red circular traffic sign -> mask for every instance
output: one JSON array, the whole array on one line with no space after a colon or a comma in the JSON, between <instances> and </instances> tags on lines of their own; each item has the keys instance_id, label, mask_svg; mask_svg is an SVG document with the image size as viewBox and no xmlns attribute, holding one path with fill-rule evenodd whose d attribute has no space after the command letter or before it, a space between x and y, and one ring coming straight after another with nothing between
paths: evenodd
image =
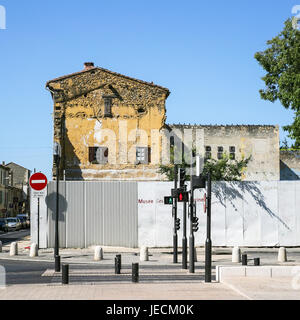
<instances>
[{"instance_id":1,"label":"red circular traffic sign","mask_svg":"<svg viewBox=\"0 0 300 320\"><path fill-rule=\"evenodd\" d=\"M30 181L29 181L31 188L37 191L40 191L44 189L47 185L47 177L42 173L35 173L30 177Z\"/></svg>"}]
</instances>

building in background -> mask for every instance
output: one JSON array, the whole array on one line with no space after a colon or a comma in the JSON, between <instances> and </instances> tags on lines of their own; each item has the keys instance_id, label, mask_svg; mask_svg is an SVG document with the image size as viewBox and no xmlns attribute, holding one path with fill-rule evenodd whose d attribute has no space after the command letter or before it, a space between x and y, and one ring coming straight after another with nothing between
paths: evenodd
<instances>
[{"instance_id":1,"label":"building in background","mask_svg":"<svg viewBox=\"0 0 300 320\"><path fill-rule=\"evenodd\" d=\"M4 161L0 167L0 208L2 216L15 216L20 213L30 212L30 203L29 186L30 170L27 169L15 163L11 162L7 164L6 165Z\"/></svg>"},{"instance_id":2,"label":"building in background","mask_svg":"<svg viewBox=\"0 0 300 320\"><path fill-rule=\"evenodd\" d=\"M2 164L0 164L0 213L1 217L5 216L7 212L8 206L8 197L9 175L10 169L6 167Z\"/></svg>"}]
</instances>

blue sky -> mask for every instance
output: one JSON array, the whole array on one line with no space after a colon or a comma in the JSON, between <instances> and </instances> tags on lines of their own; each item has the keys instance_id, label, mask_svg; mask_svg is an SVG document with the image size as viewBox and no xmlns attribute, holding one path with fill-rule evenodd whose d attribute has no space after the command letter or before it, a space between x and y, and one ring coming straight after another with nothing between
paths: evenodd
<instances>
[{"instance_id":1,"label":"blue sky","mask_svg":"<svg viewBox=\"0 0 300 320\"><path fill-rule=\"evenodd\" d=\"M279 104L261 100L258 91L265 84L259 79L265 74L254 58L255 52L266 49L266 41L274 37L282 30L284 21L292 15L292 9L300 0L236 0L194 1L158 0L144 1L140 0L116 1L89 0L81 1L0 0L0 4L6 7L7 30L0 30L0 137L0 161L13 161L29 168L44 172L51 180L53 126L52 121L52 100L45 86L47 80L81 70L85 61L93 61L97 65L133 77L158 84L170 88L171 94L167 101L167 123L227 124L277 124L282 126L293 122L293 113ZM280 133L282 141L286 135L281 129Z\"/></svg>"}]
</instances>

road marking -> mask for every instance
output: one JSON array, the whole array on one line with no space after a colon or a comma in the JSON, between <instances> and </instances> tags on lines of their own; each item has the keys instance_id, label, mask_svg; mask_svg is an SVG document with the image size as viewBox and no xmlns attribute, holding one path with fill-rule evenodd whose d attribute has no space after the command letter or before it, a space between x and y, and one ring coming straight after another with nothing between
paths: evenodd
<instances>
[{"instance_id":1,"label":"road marking","mask_svg":"<svg viewBox=\"0 0 300 320\"><path fill-rule=\"evenodd\" d=\"M31 183L33 184L37 184L46 183L46 181L44 180L32 180Z\"/></svg>"},{"instance_id":2,"label":"road marking","mask_svg":"<svg viewBox=\"0 0 300 320\"><path fill-rule=\"evenodd\" d=\"M245 294L234 286L234 285L227 283L229 282L221 281L223 282L219 282L225 285L240 295L244 297L248 300L254 300L254 299Z\"/></svg>"}]
</instances>

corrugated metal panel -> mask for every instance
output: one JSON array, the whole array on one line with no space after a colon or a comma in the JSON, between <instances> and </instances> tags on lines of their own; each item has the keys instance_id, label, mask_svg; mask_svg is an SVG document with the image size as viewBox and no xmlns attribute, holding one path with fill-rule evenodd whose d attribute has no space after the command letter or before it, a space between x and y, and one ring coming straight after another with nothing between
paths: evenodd
<instances>
[{"instance_id":1,"label":"corrugated metal panel","mask_svg":"<svg viewBox=\"0 0 300 320\"><path fill-rule=\"evenodd\" d=\"M69 181L67 182L60 182L60 210L59 227L60 247L87 247L93 245L123 246L132 247L137 247L138 243L138 227L137 182L86 182L82 181L78 182ZM48 211L48 247L54 247L54 243L56 192L56 182L50 182L48 188L48 195L47 199Z\"/></svg>"},{"instance_id":2,"label":"corrugated metal panel","mask_svg":"<svg viewBox=\"0 0 300 320\"><path fill-rule=\"evenodd\" d=\"M53 248L55 244L55 221L56 199L56 181L52 182L49 182L48 186L48 190L46 202L47 206L48 224L48 247ZM59 187L59 245L62 249L66 247L66 227L65 218L68 204L66 198L66 182L60 182Z\"/></svg>"},{"instance_id":3,"label":"corrugated metal panel","mask_svg":"<svg viewBox=\"0 0 300 320\"><path fill-rule=\"evenodd\" d=\"M104 228L103 232L104 236L103 241L103 245L111 246L112 245L119 246L121 242L120 239L120 219L121 215L120 208L120 203L119 199L120 197L119 182L109 182L104 184L103 193L103 201L104 223Z\"/></svg>"},{"instance_id":4,"label":"corrugated metal panel","mask_svg":"<svg viewBox=\"0 0 300 320\"><path fill-rule=\"evenodd\" d=\"M68 206L66 216L66 247L72 247L83 248L85 245L85 217L84 213L85 209L84 200L84 184L80 182L66 182L66 190L67 200Z\"/></svg>"},{"instance_id":5,"label":"corrugated metal panel","mask_svg":"<svg viewBox=\"0 0 300 320\"><path fill-rule=\"evenodd\" d=\"M103 224L104 219L103 210L103 182L83 182L85 185L85 213L86 217L85 218L86 222L85 235L85 246L87 247L91 245L103 244L103 228L104 228Z\"/></svg>"},{"instance_id":6,"label":"corrugated metal panel","mask_svg":"<svg viewBox=\"0 0 300 320\"><path fill-rule=\"evenodd\" d=\"M121 207L120 214L120 223L121 227L120 234L120 240L122 240L121 245L124 246L134 247L138 247L138 190L137 183L133 182L128 182L125 184L120 182L120 209Z\"/></svg>"}]
</instances>

